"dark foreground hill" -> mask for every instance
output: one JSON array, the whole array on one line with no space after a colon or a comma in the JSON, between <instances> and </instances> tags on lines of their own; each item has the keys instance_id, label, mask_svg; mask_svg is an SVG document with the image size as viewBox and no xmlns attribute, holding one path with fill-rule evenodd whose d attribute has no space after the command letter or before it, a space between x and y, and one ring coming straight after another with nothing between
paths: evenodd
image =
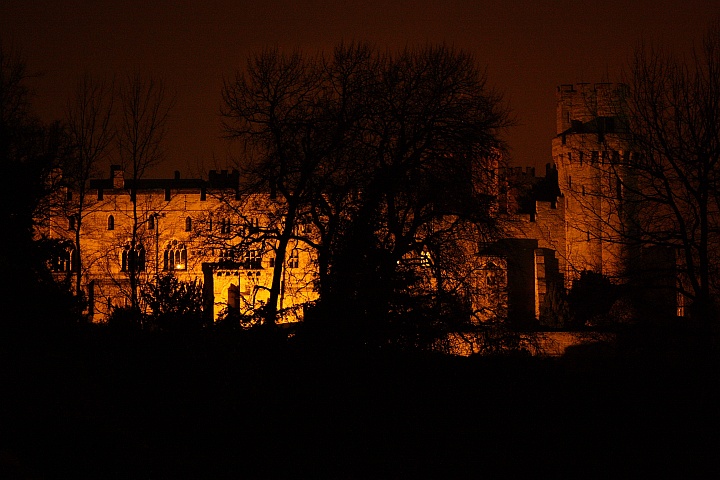
<instances>
[{"instance_id":1,"label":"dark foreground hill","mask_svg":"<svg viewBox=\"0 0 720 480\"><path fill-rule=\"evenodd\" d=\"M685 478L708 478L720 472L716 458L720 447L719 368L712 354L692 348L667 349L633 348L576 352L564 358L543 359L519 355L489 358L361 351L245 335L117 335L99 327L63 335L32 335L3 341L0 472L2 478L511 478L527 475L537 478L634 478L677 471Z\"/></svg>"}]
</instances>

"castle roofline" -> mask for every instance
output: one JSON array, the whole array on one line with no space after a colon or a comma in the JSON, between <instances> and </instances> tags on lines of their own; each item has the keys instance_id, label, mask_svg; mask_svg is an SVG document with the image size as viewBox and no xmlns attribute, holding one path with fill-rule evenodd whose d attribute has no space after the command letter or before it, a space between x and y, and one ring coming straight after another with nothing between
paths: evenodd
<instances>
[{"instance_id":1,"label":"castle roofline","mask_svg":"<svg viewBox=\"0 0 720 480\"><path fill-rule=\"evenodd\" d=\"M159 178L139 179L135 182L131 179L125 179L122 168L118 165L112 165L110 171L110 177L103 179L90 179L90 188L99 190L126 189L132 189L134 185L136 190L164 190L168 189L177 190L181 189L185 190L200 189L223 189L228 188L237 189L239 184L239 172L234 169L230 172L226 170L217 171L211 169L207 180L196 178L180 178L180 171L175 171L174 178Z\"/></svg>"}]
</instances>

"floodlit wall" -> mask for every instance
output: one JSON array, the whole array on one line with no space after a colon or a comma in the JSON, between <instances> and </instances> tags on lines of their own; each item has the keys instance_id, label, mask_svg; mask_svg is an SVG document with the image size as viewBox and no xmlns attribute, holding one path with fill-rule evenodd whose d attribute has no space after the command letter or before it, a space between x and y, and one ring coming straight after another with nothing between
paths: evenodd
<instances>
[{"instance_id":1,"label":"floodlit wall","mask_svg":"<svg viewBox=\"0 0 720 480\"><path fill-rule=\"evenodd\" d=\"M559 184L564 197L565 248L564 255L565 278L568 285L584 270L590 270L614 278L624 276L628 252L621 245L621 238L627 223L626 218L622 218L623 188L630 180L621 160L631 153L622 129L620 106L624 90L622 86L611 84L579 84L559 86L557 93L557 134L552 143L552 157L557 167Z\"/></svg>"},{"instance_id":2,"label":"floodlit wall","mask_svg":"<svg viewBox=\"0 0 720 480\"><path fill-rule=\"evenodd\" d=\"M226 189L188 188L139 187L137 194L137 222L135 222L130 192L119 178L123 174L114 168L111 174L112 188L95 188L90 193L91 201L81 223L82 282L84 291L91 303L88 314L95 321L105 321L114 307L128 306L130 299L129 269L136 268L138 285L148 284L156 275L172 273L181 281L198 281L211 284L206 286L206 306L212 304L212 315L215 320L230 307L239 309L240 313L251 313L267 302L273 273L274 253L269 242L263 248L251 245L230 258L230 246L240 246L244 239L242 230L251 226L267 228L270 199L264 195L236 198L234 192ZM313 288L312 253L297 242L289 245L278 308L287 311L287 321L293 321L302 317L301 305L317 298ZM59 214L53 217L47 232L51 238L59 238L74 242L77 222L67 215ZM56 277L63 281L69 277L72 269L70 264L56 266ZM132 248L133 227L136 231L135 249Z\"/></svg>"},{"instance_id":3,"label":"floodlit wall","mask_svg":"<svg viewBox=\"0 0 720 480\"><path fill-rule=\"evenodd\" d=\"M634 182L626 166L631 155L621 122L624 86L604 83L564 85L557 88L557 133L552 142L552 163L547 164L545 177L535 177L535 168L499 168L499 162L482 176L477 175L477 191L494 198L503 240L489 246L479 239L470 239L465 257L473 259L465 270L472 276L472 309L478 322L508 317L539 320L550 284L560 284L569 289L583 270L591 270L621 282L631 260L644 258L642 249L625 247L620 240L632 223L632 210L627 207L627 186ZM138 187L136 224L128 184L120 167L112 167L109 178L92 181L91 199L81 224L82 285L91 303L90 315L94 321L104 321L114 307L127 305L130 297L128 269L142 257L138 278L140 284L150 282L155 275L172 272L182 281L203 281L206 308L216 320L230 309L249 315L267 303L274 270L274 255L272 241L260 247L245 243L249 234L270 227L281 218L279 205L267 195L239 196L236 191L239 179L237 172L211 171L208 181L175 179L146 181ZM278 305L285 321L301 320L303 306L317 299L315 251L297 240L288 247ZM43 233L52 237L74 241L78 222L68 214L57 213ZM58 280L67 281L76 261L72 254L52 261ZM136 226L137 250L131 252L132 227Z\"/></svg>"}]
</instances>

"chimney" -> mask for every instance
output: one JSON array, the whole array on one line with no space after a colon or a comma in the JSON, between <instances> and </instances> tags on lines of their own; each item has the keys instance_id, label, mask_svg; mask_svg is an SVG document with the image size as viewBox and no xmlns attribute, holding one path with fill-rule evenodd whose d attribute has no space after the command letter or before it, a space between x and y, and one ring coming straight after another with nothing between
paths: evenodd
<instances>
[{"instance_id":1,"label":"chimney","mask_svg":"<svg viewBox=\"0 0 720 480\"><path fill-rule=\"evenodd\" d=\"M124 171L120 165L111 165L111 177L113 184L113 189L120 189L124 188Z\"/></svg>"}]
</instances>

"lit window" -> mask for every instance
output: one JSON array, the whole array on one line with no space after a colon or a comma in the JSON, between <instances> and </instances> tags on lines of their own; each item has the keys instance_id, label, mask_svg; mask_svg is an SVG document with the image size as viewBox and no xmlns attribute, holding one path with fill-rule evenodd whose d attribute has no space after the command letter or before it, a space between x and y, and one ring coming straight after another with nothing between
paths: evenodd
<instances>
[{"instance_id":1,"label":"lit window","mask_svg":"<svg viewBox=\"0 0 720 480\"><path fill-rule=\"evenodd\" d=\"M289 256L288 263L288 268L299 268L299 250L297 249L292 249Z\"/></svg>"},{"instance_id":2,"label":"lit window","mask_svg":"<svg viewBox=\"0 0 720 480\"><path fill-rule=\"evenodd\" d=\"M234 260L234 256L232 250L228 249L221 249L219 253L219 261L222 262L230 262Z\"/></svg>"},{"instance_id":3,"label":"lit window","mask_svg":"<svg viewBox=\"0 0 720 480\"><path fill-rule=\"evenodd\" d=\"M75 251L70 245L68 247L61 249L54 257L51 264L51 268L53 272L69 272L73 271L74 267L74 263Z\"/></svg>"},{"instance_id":4,"label":"lit window","mask_svg":"<svg viewBox=\"0 0 720 480\"><path fill-rule=\"evenodd\" d=\"M229 234L231 231L231 223L229 219L228 218L224 218L221 220L221 224L220 229L222 234Z\"/></svg>"},{"instance_id":5,"label":"lit window","mask_svg":"<svg viewBox=\"0 0 720 480\"><path fill-rule=\"evenodd\" d=\"M430 267L432 264L430 252L425 249L420 253L420 265L424 267Z\"/></svg>"},{"instance_id":6,"label":"lit window","mask_svg":"<svg viewBox=\"0 0 720 480\"><path fill-rule=\"evenodd\" d=\"M296 224L294 230L294 234L297 235L304 235L309 234L311 230L311 226L309 221L307 219L303 219Z\"/></svg>"},{"instance_id":7,"label":"lit window","mask_svg":"<svg viewBox=\"0 0 720 480\"><path fill-rule=\"evenodd\" d=\"M121 270L125 272L128 271L134 271L136 272L145 270L145 252L144 248L140 243L133 248L131 244L129 243L123 247L121 254Z\"/></svg>"},{"instance_id":8,"label":"lit window","mask_svg":"<svg viewBox=\"0 0 720 480\"><path fill-rule=\"evenodd\" d=\"M109 215L107 221L107 230L114 230L115 226L114 216L113 215Z\"/></svg>"},{"instance_id":9,"label":"lit window","mask_svg":"<svg viewBox=\"0 0 720 480\"><path fill-rule=\"evenodd\" d=\"M249 250L244 253L244 261L246 269L258 269L262 268L261 262L262 258L258 250Z\"/></svg>"},{"instance_id":10,"label":"lit window","mask_svg":"<svg viewBox=\"0 0 720 480\"><path fill-rule=\"evenodd\" d=\"M185 245L175 240L171 240L166 246L163 258L163 269L167 271L176 270L187 270L187 251Z\"/></svg>"}]
</instances>

